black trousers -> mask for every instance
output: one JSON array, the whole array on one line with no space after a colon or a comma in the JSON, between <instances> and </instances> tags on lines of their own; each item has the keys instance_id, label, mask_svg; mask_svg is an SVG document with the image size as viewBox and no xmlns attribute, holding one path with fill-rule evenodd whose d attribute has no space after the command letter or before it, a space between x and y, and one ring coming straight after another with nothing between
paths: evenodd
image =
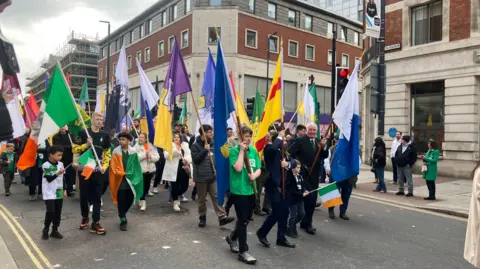
<instances>
[{"instance_id":1,"label":"black trousers","mask_svg":"<svg viewBox=\"0 0 480 269\"><path fill-rule=\"evenodd\" d=\"M313 219L313 215L314 213L317 200L318 193L315 191L304 197L305 216L301 223L301 227L304 228L308 228L306 227L312 226Z\"/></svg>"},{"instance_id":2,"label":"black trousers","mask_svg":"<svg viewBox=\"0 0 480 269\"><path fill-rule=\"evenodd\" d=\"M154 184L154 188L158 187L158 186L160 183L162 178L165 165L165 161L159 160L161 161L159 161L155 163L156 167L155 177Z\"/></svg>"},{"instance_id":3,"label":"black trousers","mask_svg":"<svg viewBox=\"0 0 480 269\"><path fill-rule=\"evenodd\" d=\"M259 232L262 236L266 237L275 224L278 224L277 233L277 239L282 241L286 239L285 237L287 228L287 223L289 212L289 204L287 199L282 199L282 194L276 190L271 190L269 189L266 191L271 199L271 206L272 210L265 220L262 226L260 227Z\"/></svg>"},{"instance_id":4,"label":"black trousers","mask_svg":"<svg viewBox=\"0 0 480 269\"><path fill-rule=\"evenodd\" d=\"M58 199L54 200L45 200L46 210L44 225L45 225L45 229L49 229L51 223L52 224L53 222L53 228L54 230L58 228L60 224L63 204L63 199Z\"/></svg>"},{"instance_id":5,"label":"black trousers","mask_svg":"<svg viewBox=\"0 0 480 269\"><path fill-rule=\"evenodd\" d=\"M189 176L180 166L178 172L176 182L171 182L171 188L172 200L178 200L178 196L182 195L187 191L189 183Z\"/></svg>"},{"instance_id":6,"label":"black trousers","mask_svg":"<svg viewBox=\"0 0 480 269\"><path fill-rule=\"evenodd\" d=\"M436 191L436 185L435 180L426 180L426 184L429 191L429 197L435 197Z\"/></svg>"},{"instance_id":7,"label":"black trousers","mask_svg":"<svg viewBox=\"0 0 480 269\"><path fill-rule=\"evenodd\" d=\"M66 187L67 195L71 195L73 191L73 186L75 183L75 171L72 166L71 166L67 168L65 173L64 175L64 179Z\"/></svg>"},{"instance_id":8,"label":"black trousers","mask_svg":"<svg viewBox=\"0 0 480 269\"><path fill-rule=\"evenodd\" d=\"M36 166L29 168L30 170L30 174L26 178L26 183L28 184L29 188L29 195L31 196L36 194L41 195L42 193L42 182L43 172L42 168L40 168Z\"/></svg>"},{"instance_id":9,"label":"black trousers","mask_svg":"<svg viewBox=\"0 0 480 269\"><path fill-rule=\"evenodd\" d=\"M391 158L392 167L393 173L393 181L396 182L397 182L398 178L397 169L397 167L395 163L395 158Z\"/></svg>"},{"instance_id":10,"label":"black trousers","mask_svg":"<svg viewBox=\"0 0 480 269\"><path fill-rule=\"evenodd\" d=\"M90 178L86 181L85 177L81 176L79 171L80 196L80 204L82 217L87 218L89 215L89 204L93 205L92 219L94 223L100 221L100 212L102 192L103 185L105 180L105 176L99 172L93 172Z\"/></svg>"},{"instance_id":11,"label":"black trousers","mask_svg":"<svg viewBox=\"0 0 480 269\"><path fill-rule=\"evenodd\" d=\"M140 199L141 200L145 200L146 195L147 195L149 190L150 190L151 179L152 179L154 174L152 173L143 173L143 184L144 182L143 194Z\"/></svg>"},{"instance_id":12,"label":"black trousers","mask_svg":"<svg viewBox=\"0 0 480 269\"><path fill-rule=\"evenodd\" d=\"M230 235L232 240L238 240L239 246L239 252L242 253L249 250L247 242L247 226L252 216L255 203L255 195L247 195L249 196L230 194L229 200L235 205L235 209L237 217L237 220L235 228Z\"/></svg>"},{"instance_id":13,"label":"black trousers","mask_svg":"<svg viewBox=\"0 0 480 269\"><path fill-rule=\"evenodd\" d=\"M134 195L131 189L129 187L128 189L118 190L117 197L118 205L118 214L120 218L126 218L126 214L132 205L134 200Z\"/></svg>"}]
</instances>

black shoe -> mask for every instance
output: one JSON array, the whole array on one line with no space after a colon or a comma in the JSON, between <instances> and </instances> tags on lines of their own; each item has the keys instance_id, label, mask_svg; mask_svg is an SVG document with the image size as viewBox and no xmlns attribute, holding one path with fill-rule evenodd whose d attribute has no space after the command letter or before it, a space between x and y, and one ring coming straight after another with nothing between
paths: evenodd
<instances>
[{"instance_id":1,"label":"black shoe","mask_svg":"<svg viewBox=\"0 0 480 269\"><path fill-rule=\"evenodd\" d=\"M271 212L271 210L264 208L263 207L262 212L265 212L268 216Z\"/></svg>"},{"instance_id":2,"label":"black shoe","mask_svg":"<svg viewBox=\"0 0 480 269\"><path fill-rule=\"evenodd\" d=\"M410 193L406 194L406 197L413 197L414 196L413 193Z\"/></svg>"},{"instance_id":3,"label":"black shoe","mask_svg":"<svg viewBox=\"0 0 480 269\"><path fill-rule=\"evenodd\" d=\"M291 228L287 230L286 236L293 238L298 238L298 234L297 234L296 230L295 230Z\"/></svg>"},{"instance_id":4,"label":"black shoe","mask_svg":"<svg viewBox=\"0 0 480 269\"><path fill-rule=\"evenodd\" d=\"M123 231L127 231L128 223L127 221L123 221L125 222L121 222L120 225L120 230Z\"/></svg>"},{"instance_id":5,"label":"black shoe","mask_svg":"<svg viewBox=\"0 0 480 269\"><path fill-rule=\"evenodd\" d=\"M239 253L238 241L236 240L232 240L230 236L228 236L225 238L227 243L228 243L230 247L230 251L233 253Z\"/></svg>"},{"instance_id":6,"label":"black shoe","mask_svg":"<svg viewBox=\"0 0 480 269\"><path fill-rule=\"evenodd\" d=\"M219 226L223 226L230 223L234 221L236 219L233 217L226 217L224 218L219 220Z\"/></svg>"},{"instance_id":7,"label":"black shoe","mask_svg":"<svg viewBox=\"0 0 480 269\"><path fill-rule=\"evenodd\" d=\"M254 213L255 214L259 216L264 216L269 215L267 213L263 211L259 211L255 210Z\"/></svg>"},{"instance_id":8,"label":"black shoe","mask_svg":"<svg viewBox=\"0 0 480 269\"><path fill-rule=\"evenodd\" d=\"M317 202L315 206L316 208L320 207L322 203L321 202Z\"/></svg>"},{"instance_id":9,"label":"black shoe","mask_svg":"<svg viewBox=\"0 0 480 269\"><path fill-rule=\"evenodd\" d=\"M84 229L88 228L89 223L89 219L87 216L86 218L82 218L81 223L79 227L80 230L84 230Z\"/></svg>"},{"instance_id":10,"label":"black shoe","mask_svg":"<svg viewBox=\"0 0 480 269\"><path fill-rule=\"evenodd\" d=\"M305 230L307 233L311 235L315 235L316 233L316 229L311 226L308 226Z\"/></svg>"},{"instance_id":11,"label":"black shoe","mask_svg":"<svg viewBox=\"0 0 480 269\"><path fill-rule=\"evenodd\" d=\"M289 241L285 239L283 240L277 240L276 243L277 246L281 246L289 248L294 248L297 246L294 244L289 242Z\"/></svg>"},{"instance_id":12,"label":"black shoe","mask_svg":"<svg viewBox=\"0 0 480 269\"><path fill-rule=\"evenodd\" d=\"M405 195L405 193L404 192L400 192L400 191L395 194L399 196L401 195Z\"/></svg>"},{"instance_id":13,"label":"black shoe","mask_svg":"<svg viewBox=\"0 0 480 269\"><path fill-rule=\"evenodd\" d=\"M42 237L40 237L44 240L48 240L49 239L48 228L44 228L42 231Z\"/></svg>"},{"instance_id":14,"label":"black shoe","mask_svg":"<svg viewBox=\"0 0 480 269\"><path fill-rule=\"evenodd\" d=\"M247 264L253 265L254 264L258 261L257 260L247 252L244 252L238 255L238 260L239 260Z\"/></svg>"},{"instance_id":15,"label":"black shoe","mask_svg":"<svg viewBox=\"0 0 480 269\"><path fill-rule=\"evenodd\" d=\"M93 233L95 233L99 235L104 235L106 234L106 230L101 226L99 222L95 223L92 223L90 228L90 232Z\"/></svg>"},{"instance_id":16,"label":"black shoe","mask_svg":"<svg viewBox=\"0 0 480 269\"><path fill-rule=\"evenodd\" d=\"M191 200L194 201L196 200L196 196L195 195L191 195Z\"/></svg>"},{"instance_id":17,"label":"black shoe","mask_svg":"<svg viewBox=\"0 0 480 269\"><path fill-rule=\"evenodd\" d=\"M339 218L345 220L349 220L351 219L347 216L345 215L347 214L341 214L340 213Z\"/></svg>"},{"instance_id":18,"label":"black shoe","mask_svg":"<svg viewBox=\"0 0 480 269\"><path fill-rule=\"evenodd\" d=\"M7 197L11 195L10 191L8 191L5 193L5 197L6 195Z\"/></svg>"},{"instance_id":19,"label":"black shoe","mask_svg":"<svg viewBox=\"0 0 480 269\"><path fill-rule=\"evenodd\" d=\"M427 197L425 198L423 199L425 200L436 200L436 197Z\"/></svg>"},{"instance_id":20,"label":"black shoe","mask_svg":"<svg viewBox=\"0 0 480 269\"><path fill-rule=\"evenodd\" d=\"M71 192L73 193L67 194L67 197L75 197L75 193Z\"/></svg>"},{"instance_id":21,"label":"black shoe","mask_svg":"<svg viewBox=\"0 0 480 269\"><path fill-rule=\"evenodd\" d=\"M333 219L337 218L336 217L334 212L329 212L329 218Z\"/></svg>"},{"instance_id":22,"label":"black shoe","mask_svg":"<svg viewBox=\"0 0 480 269\"><path fill-rule=\"evenodd\" d=\"M200 220L198 226L198 227L203 228L206 226L206 216L200 216L199 219Z\"/></svg>"},{"instance_id":23,"label":"black shoe","mask_svg":"<svg viewBox=\"0 0 480 269\"><path fill-rule=\"evenodd\" d=\"M256 233L257 237L262 245L263 245L268 248L270 247L270 244L265 236L263 236L260 234L260 230L259 229Z\"/></svg>"},{"instance_id":24,"label":"black shoe","mask_svg":"<svg viewBox=\"0 0 480 269\"><path fill-rule=\"evenodd\" d=\"M54 228L53 229L50 235L51 238L59 239L63 239L63 235L58 232L58 229Z\"/></svg>"}]
</instances>

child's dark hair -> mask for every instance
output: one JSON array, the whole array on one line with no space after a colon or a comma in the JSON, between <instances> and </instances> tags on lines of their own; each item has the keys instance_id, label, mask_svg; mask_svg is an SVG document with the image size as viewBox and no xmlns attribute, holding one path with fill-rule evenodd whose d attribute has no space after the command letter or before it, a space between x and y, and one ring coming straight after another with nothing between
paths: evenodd
<instances>
[{"instance_id":1,"label":"child's dark hair","mask_svg":"<svg viewBox=\"0 0 480 269\"><path fill-rule=\"evenodd\" d=\"M212 126L207 124L203 124L202 127L199 128L199 134L202 135L203 135L203 131L208 132L210 131L214 131L213 130ZM203 126L203 130L202 129Z\"/></svg>"},{"instance_id":2,"label":"child's dark hair","mask_svg":"<svg viewBox=\"0 0 480 269\"><path fill-rule=\"evenodd\" d=\"M59 152L63 153L64 151L63 147L54 145L52 146L50 146L47 150L49 156L52 155L57 154L55 153Z\"/></svg>"},{"instance_id":3,"label":"child's dark hair","mask_svg":"<svg viewBox=\"0 0 480 269\"><path fill-rule=\"evenodd\" d=\"M241 128L241 130L242 134L246 134L247 133L251 135L253 135L253 133L252 129L248 128L250 127L245 126Z\"/></svg>"}]
</instances>

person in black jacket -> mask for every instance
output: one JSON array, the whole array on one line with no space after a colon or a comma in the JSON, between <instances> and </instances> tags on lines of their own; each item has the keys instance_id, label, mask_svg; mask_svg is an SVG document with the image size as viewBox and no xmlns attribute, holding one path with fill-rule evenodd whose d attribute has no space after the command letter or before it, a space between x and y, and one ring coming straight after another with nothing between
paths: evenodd
<instances>
[{"instance_id":1,"label":"person in black jacket","mask_svg":"<svg viewBox=\"0 0 480 269\"><path fill-rule=\"evenodd\" d=\"M382 138L378 136L375 140L374 148L373 159L372 165L376 172L376 177L379 181L378 185L377 185L376 189L372 190L375 192L379 192L383 191L385 194L387 191L384 179L384 170L386 163L386 147L384 142Z\"/></svg>"},{"instance_id":2,"label":"person in black jacket","mask_svg":"<svg viewBox=\"0 0 480 269\"><path fill-rule=\"evenodd\" d=\"M410 143L410 137L406 135L402 137L401 146L398 147L395 156L395 162L397 166L398 178L400 179L404 178L407 182L408 186L408 192L407 197L413 197L413 187L412 174L411 167L415 164L417 157L417 152L414 143ZM404 188L404 180L399 180L399 190L395 195L405 195Z\"/></svg>"},{"instance_id":3,"label":"person in black jacket","mask_svg":"<svg viewBox=\"0 0 480 269\"><path fill-rule=\"evenodd\" d=\"M306 190L303 178L300 174L301 167L301 163L296 159L296 167L287 173L286 186L287 197L289 202L289 216L287 230L287 236L294 238L298 237L296 226L303 218L305 214L303 199L305 197L310 193Z\"/></svg>"},{"instance_id":4,"label":"person in black jacket","mask_svg":"<svg viewBox=\"0 0 480 269\"><path fill-rule=\"evenodd\" d=\"M377 6L374 0L370 0L367 5L366 12L369 17L374 18L378 14L377 10Z\"/></svg>"},{"instance_id":5,"label":"person in black jacket","mask_svg":"<svg viewBox=\"0 0 480 269\"><path fill-rule=\"evenodd\" d=\"M64 177L66 184L67 197L72 197L75 195L73 191L73 187L75 179L75 171L71 165L70 165L73 161L72 143L73 143L72 139L66 127L62 127L57 134L53 136L52 141L53 146L59 146L63 148L63 153L62 162L65 166L69 166L64 173Z\"/></svg>"}]
</instances>

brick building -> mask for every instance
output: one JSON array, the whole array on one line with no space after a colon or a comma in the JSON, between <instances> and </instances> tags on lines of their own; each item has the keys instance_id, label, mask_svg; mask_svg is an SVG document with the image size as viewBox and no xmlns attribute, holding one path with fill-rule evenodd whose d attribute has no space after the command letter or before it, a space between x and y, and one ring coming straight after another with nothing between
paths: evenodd
<instances>
[{"instance_id":1,"label":"brick building","mask_svg":"<svg viewBox=\"0 0 480 269\"><path fill-rule=\"evenodd\" d=\"M420 154L426 151L428 139L434 139L439 141L442 159L438 164L438 170L440 175L468 178L479 158L480 128L480 49L480 0L443 0L438 1L414 0L386 0L386 59L387 77L385 127L385 139L389 148L392 140L388 135L388 129L393 128L413 136ZM362 147L370 149L378 130L377 121L373 117L365 117ZM370 66L367 62L363 67L364 113L368 114L370 105ZM365 40L366 47L370 47L371 40ZM363 158L367 158L368 150L366 150ZM422 165L419 159L416 169Z\"/></svg>"},{"instance_id":2,"label":"brick building","mask_svg":"<svg viewBox=\"0 0 480 269\"><path fill-rule=\"evenodd\" d=\"M118 55L122 44L126 45L127 62L129 67L130 84L133 110L139 105L139 79L135 57L144 62L144 69L152 82L158 77L162 84L167 70L174 35L180 43L197 103L200 95L207 58L208 50L216 57L217 44L216 29L219 31L228 67L233 73L235 86L243 100L254 96L256 88L264 95L266 91L267 61L267 46L269 41L271 47L269 78L272 79L279 49L280 39L283 38L284 58L284 71L286 94L286 111L293 114L303 95L303 87L309 75L314 74L322 107L321 111L326 114L330 114L330 99L331 41L329 37L336 26L338 30L340 41L338 40L336 62L353 68L355 58L359 57L362 51L359 38L362 27L360 23L304 3L282 0L263 1L257 0L185 0L169 1L163 0L156 3L151 7L114 31L111 35L111 58L112 74L118 60ZM107 40L100 40L101 55L98 65L99 72L98 83L99 87L106 87L106 70ZM196 120L191 97L187 98L189 113L188 119L191 124ZM182 96L177 102L180 107L184 100Z\"/></svg>"}]
</instances>

